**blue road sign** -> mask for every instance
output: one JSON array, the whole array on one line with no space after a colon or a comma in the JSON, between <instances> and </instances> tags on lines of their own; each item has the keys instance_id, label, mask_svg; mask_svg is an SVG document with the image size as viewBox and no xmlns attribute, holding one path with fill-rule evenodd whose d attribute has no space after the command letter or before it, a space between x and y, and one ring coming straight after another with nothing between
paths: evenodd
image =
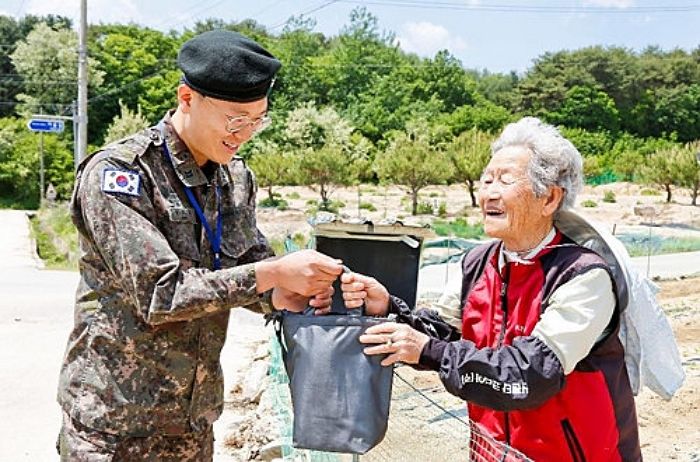
<instances>
[{"instance_id":1,"label":"blue road sign","mask_svg":"<svg viewBox=\"0 0 700 462\"><path fill-rule=\"evenodd\" d=\"M27 124L28 128L32 131L37 132L44 132L59 133L63 132L64 128L64 124L63 120L53 119L30 119Z\"/></svg>"}]
</instances>

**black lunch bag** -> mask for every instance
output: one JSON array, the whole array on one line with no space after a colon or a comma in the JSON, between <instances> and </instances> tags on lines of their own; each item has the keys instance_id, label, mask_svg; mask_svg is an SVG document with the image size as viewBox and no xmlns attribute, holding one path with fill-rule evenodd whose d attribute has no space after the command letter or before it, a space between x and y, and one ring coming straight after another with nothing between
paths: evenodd
<instances>
[{"instance_id":1,"label":"black lunch bag","mask_svg":"<svg viewBox=\"0 0 700 462\"><path fill-rule=\"evenodd\" d=\"M363 352L364 345L360 343L358 337L369 327L386 321L388 319L364 316L357 309L345 314L331 314L323 316L315 316L311 308L302 313L281 312L276 324L284 362L288 374L293 410L293 446L298 448L345 453L364 454L383 440L387 429L392 387L393 367L384 367L380 363L384 356L378 355L367 356Z\"/></svg>"}]
</instances>

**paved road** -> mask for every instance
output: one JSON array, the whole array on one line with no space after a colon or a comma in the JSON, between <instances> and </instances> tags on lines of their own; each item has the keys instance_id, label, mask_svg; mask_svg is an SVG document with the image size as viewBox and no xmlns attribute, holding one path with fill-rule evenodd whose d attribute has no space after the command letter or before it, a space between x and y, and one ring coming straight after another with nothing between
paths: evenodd
<instances>
[{"instance_id":1,"label":"paved road","mask_svg":"<svg viewBox=\"0 0 700 462\"><path fill-rule=\"evenodd\" d=\"M59 368L72 319L72 297L78 278L77 273L41 270L32 255L25 213L16 211L0 211L0 218L0 334L0 408L3 415L0 419L0 461L47 461L58 460L54 446L61 419L60 410L55 400Z\"/></svg>"},{"instance_id":2,"label":"paved road","mask_svg":"<svg viewBox=\"0 0 700 462\"><path fill-rule=\"evenodd\" d=\"M74 292L78 281L77 272L42 270L40 261L34 257L25 212L0 210L0 461L13 461L49 462L58 460L55 443L61 420L61 411L55 399L59 371L68 335L72 326ZM261 316L239 309L232 312L228 341L222 353L222 360L228 385L235 375L230 373L246 366L240 363L248 358L250 344L267 336ZM218 443L223 442L227 423L232 420L227 411L215 427ZM232 461L217 444L216 462Z\"/></svg>"}]
</instances>

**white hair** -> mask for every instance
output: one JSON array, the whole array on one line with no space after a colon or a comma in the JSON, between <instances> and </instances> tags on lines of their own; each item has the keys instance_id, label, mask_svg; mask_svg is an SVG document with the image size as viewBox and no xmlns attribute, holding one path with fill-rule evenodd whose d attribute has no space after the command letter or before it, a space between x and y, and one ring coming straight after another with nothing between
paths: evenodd
<instances>
[{"instance_id":1,"label":"white hair","mask_svg":"<svg viewBox=\"0 0 700 462\"><path fill-rule=\"evenodd\" d=\"M518 121L507 125L497 140L492 143L491 148L492 155L507 146L521 146L528 149L532 153L528 165L528 175L531 181L535 195L539 197L545 194L550 186L558 186L564 190L564 196L559 208L572 208L578 193L583 187L583 163L581 155L574 145L560 134L554 126L545 123L534 117L525 117Z\"/></svg>"}]
</instances>

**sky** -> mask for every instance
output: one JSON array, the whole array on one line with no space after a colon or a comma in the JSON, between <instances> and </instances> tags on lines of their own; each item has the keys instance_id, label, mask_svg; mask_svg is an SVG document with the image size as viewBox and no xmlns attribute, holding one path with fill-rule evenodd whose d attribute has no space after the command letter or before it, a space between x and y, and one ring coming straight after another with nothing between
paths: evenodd
<instances>
[{"instance_id":1,"label":"sky","mask_svg":"<svg viewBox=\"0 0 700 462\"><path fill-rule=\"evenodd\" d=\"M238 21L248 18L254 19L273 33L279 33L290 16L303 14L316 20L316 30L328 36L336 35L349 20L350 10L362 4L377 17L381 30L394 33L401 49L426 57L432 56L441 49L447 49L467 68L506 73L512 71L522 73L530 67L534 59L546 52L580 48L593 45L620 46L639 51L654 44L665 50L677 48L691 50L700 47L700 1L684 0L420 0L253 0L87 0L88 23L134 23L165 31L182 29L207 18L218 18L228 21ZM26 14L58 14L70 17L78 24L80 0L0 0L0 14L20 17Z\"/></svg>"}]
</instances>

